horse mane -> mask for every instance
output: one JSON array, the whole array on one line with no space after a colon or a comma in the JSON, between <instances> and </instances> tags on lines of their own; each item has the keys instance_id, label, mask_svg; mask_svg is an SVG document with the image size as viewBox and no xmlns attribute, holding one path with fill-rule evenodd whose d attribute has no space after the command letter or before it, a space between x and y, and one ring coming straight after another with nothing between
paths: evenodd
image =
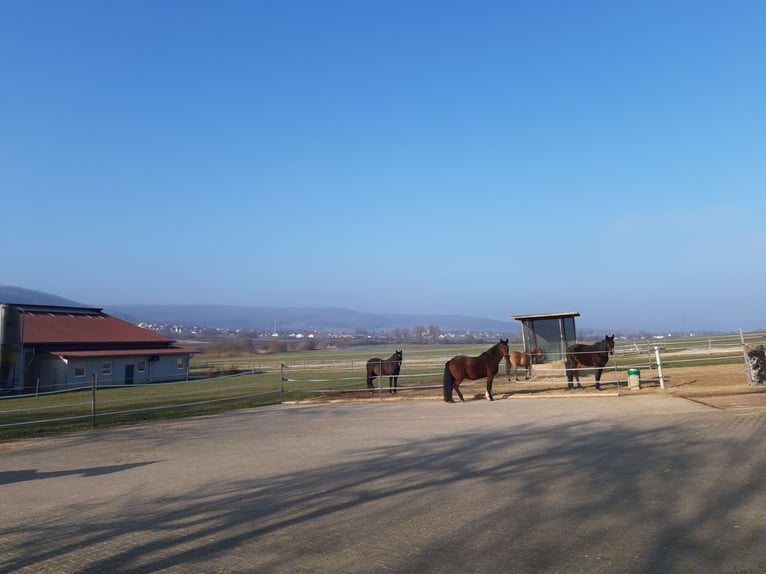
<instances>
[{"instance_id":1,"label":"horse mane","mask_svg":"<svg viewBox=\"0 0 766 574\"><path fill-rule=\"evenodd\" d=\"M482 357L487 356L485 357L490 357L496 353L500 345L503 344L507 346L509 344L505 341L501 340L480 355Z\"/></svg>"}]
</instances>

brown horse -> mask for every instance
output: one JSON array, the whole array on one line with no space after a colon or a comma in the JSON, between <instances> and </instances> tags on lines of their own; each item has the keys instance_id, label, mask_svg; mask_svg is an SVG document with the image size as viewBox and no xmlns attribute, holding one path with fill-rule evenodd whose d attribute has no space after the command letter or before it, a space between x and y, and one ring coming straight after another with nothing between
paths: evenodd
<instances>
[{"instance_id":1,"label":"brown horse","mask_svg":"<svg viewBox=\"0 0 766 574\"><path fill-rule=\"evenodd\" d=\"M397 349L389 359L372 358L367 362L366 367L367 378L366 380L368 389L374 392L373 380L377 377L389 376L389 394L396 394L397 388L397 382L403 358L403 351Z\"/></svg>"},{"instance_id":2,"label":"brown horse","mask_svg":"<svg viewBox=\"0 0 766 574\"><path fill-rule=\"evenodd\" d=\"M518 367L520 366L525 368L525 380L528 380L532 375L532 371L533 359L542 360L544 356L542 349L538 347L534 347L528 352L526 351L522 352L514 351L510 352L507 359L506 370L509 382L511 380L509 364L513 367L514 376L516 381L519 381L518 376Z\"/></svg>"},{"instance_id":3,"label":"brown horse","mask_svg":"<svg viewBox=\"0 0 766 574\"><path fill-rule=\"evenodd\" d=\"M577 388L583 388L579 380L579 369L583 367L592 367L595 371L595 389L600 391L600 378L604 367L609 360L609 355L614 353L614 333L611 337L607 336L602 340L592 345L582 344L576 344L569 347L566 352L566 359L565 366L568 383L567 389L573 389L573 377L577 382Z\"/></svg>"},{"instance_id":4,"label":"brown horse","mask_svg":"<svg viewBox=\"0 0 766 574\"><path fill-rule=\"evenodd\" d=\"M459 355L454 357L445 363L443 383L443 394L445 402L453 402L452 394L453 388L457 393L462 403L465 399L459 388L460 383L465 379L473 380L486 377L486 388L485 397L490 401L494 400L491 393L493 380L498 371L498 366L501 359L509 355L508 340L502 340L477 357Z\"/></svg>"}]
</instances>

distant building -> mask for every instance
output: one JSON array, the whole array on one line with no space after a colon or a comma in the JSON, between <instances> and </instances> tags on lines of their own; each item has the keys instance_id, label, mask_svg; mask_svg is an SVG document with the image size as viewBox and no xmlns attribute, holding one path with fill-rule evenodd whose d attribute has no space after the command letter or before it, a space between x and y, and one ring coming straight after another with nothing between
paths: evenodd
<instances>
[{"instance_id":1,"label":"distant building","mask_svg":"<svg viewBox=\"0 0 766 574\"><path fill-rule=\"evenodd\" d=\"M69 307L0 303L0 394L23 393L71 389L89 386L95 374L98 386L133 384L183 380L188 376L189 360L196 350L177 347L175 340L108 315L96 308Z\"/></svg>"}]
</instances>

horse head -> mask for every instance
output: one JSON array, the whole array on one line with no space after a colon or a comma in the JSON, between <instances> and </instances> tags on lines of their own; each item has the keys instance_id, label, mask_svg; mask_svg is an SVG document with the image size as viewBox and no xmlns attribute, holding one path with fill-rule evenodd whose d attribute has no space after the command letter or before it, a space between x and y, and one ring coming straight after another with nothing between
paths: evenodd
<instances>
[{"instance_id":1,"label":"horse head","mask_svg":"<svg viewBox=\"0 0 766 574\"><path fill-rule=\"evenodd\" d=\"M614 341L615 337L614 333L611 337L606 335L604 340L606 345L607 350L612 356L614 353Z\"/></svg>"},{"instance_id":2,"label":"horse head","mask_svg":"<svg viewBox=\"0 0 766 574\"><path fill-rule=\"evenodd\" d=\"M393 358L397 363L401 363L403 359L403 350L396 350Z\"/></svg>"},{"instance_id":3,"label":"horse head","mask_svg":"<svg viewBox=\"0 0 766 574\"><path fill-rule=\"evenodd\" d=\"M503 357L509 357L509 339L504 339L506 340L501 339L497 345L498 349Z\"/></svg>"},{"instance_id":4,"label":"horse head","mask_svg":"<svg viewBox=\"0 0 766 574\"><path fill-rule=\"evenodd\" d=\"M541 361L544 359L544 354L541 348L539 347L535 347L531 349L530 354L535 358Z\"/></svg>"}]
</instances>

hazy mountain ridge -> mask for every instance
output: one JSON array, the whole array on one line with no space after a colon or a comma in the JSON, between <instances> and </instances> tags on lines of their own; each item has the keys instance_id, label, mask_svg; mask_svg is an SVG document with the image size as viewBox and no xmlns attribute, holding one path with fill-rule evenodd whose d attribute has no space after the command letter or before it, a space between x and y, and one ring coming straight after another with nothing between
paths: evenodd
<instances>
[{"instance_id":1,"label":"hazy mountain ridge","mask_svg":"<svg viewBox=\"0 0 766 574\"><path fill-rule=\"evenodd\" d=\"M504 333L518 330L520 325L510 320L504 321L456 315L425 315L370 313L335 307L257 307L214 305L143 305L136 304L107 306L104 311L134 323L145 322L170 323L231 329L292 331L313 332L331 332L338 331L353 332L358 330L378 331L436 325L442 330L493 331Z\"/></svg>"},{"instance_id":2,"label":"hazy mountain ridge","mask_svg":"<svg viewBox=\"0 0 766 574\"><path fill-rule=\"evenodd\" d=\"M123 304L102 306L106 313L133 323L154 323L216 328L270 331L275 329L280 332L325 332L384 331L434 325L445 331L486 331L502 333L514 332L520 329L520 324L509 319L505 321L458 315L424 315L362 312L338 307L270 307L215 305L166 305ZM99 305L88 305L43 292L12 286L0 285L0 302L16 304L91 307Z\"/></svg>"},{"instance_id":3,"label":"hazy mountain ridge","mask_svg":"<svg viewBox=\"0 0 766 574\"><path fill-rule=\"evenodd\" d=\"M55 295L43 292L12 286L0 285L0 302L19 305L38 305L61 306L94 307L80 303Z\"/></svg>"}]
</instances>

